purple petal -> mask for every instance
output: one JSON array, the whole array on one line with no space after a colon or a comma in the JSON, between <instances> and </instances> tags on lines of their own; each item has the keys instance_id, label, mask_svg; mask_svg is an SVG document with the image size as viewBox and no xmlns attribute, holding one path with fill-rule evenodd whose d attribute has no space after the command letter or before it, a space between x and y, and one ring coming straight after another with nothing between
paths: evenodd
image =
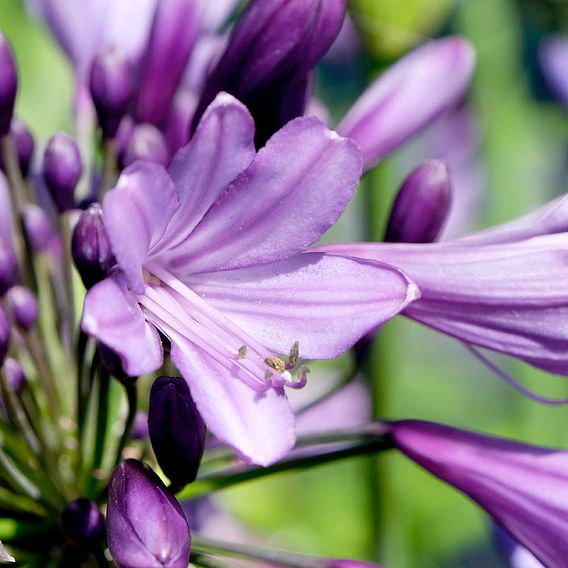
<instances>
[{"instance_id":1,"label":"purple petal","mask_svg":"<svg viewBox=\"0 0 568 568\"><path fill-rule=\"evenodd\" d=\"M135 114L136 119L141 122L147 122L157 125L161 123L166 116L171 102L179 84L200 30L200 3L193 0L170 0L158 3L151 30L144 62L143 62Z\"/></svg>"},{"instance_id":2,"label":"purple petal","mask_svg":"<svg viewBox=\"0 0 568 568\"><path fill-rule=\"evenodd\" d=\"M340 134L354 139L360 146L363 152L365 170L370 168L458 101L467 88L473 69L475 56L470 43L458 37L447 37L427 44L399 61L376 80L359 99L337 128Z\"/></svg>"},{"instance_id":3,"label":"purple petal","mask_svg":"<svg viewBox=\"0 0 568 568\"><path fill-rule=\"evenodd\" d=\"M128 292L124 280L120 277L110 277L95 285L86 295L81 326L82 330L91 335L115 351L120 356L123 368L128 376L137 376L147 374L156 370L161 366L163 358L161 341L155 328L146 322L144 316L135 298Z\"/></svg>"},{"instance_id":4,"label":"purple petal","mask_svg":"<svg viewBox=\"0 0 568 568\"><path fill-rule=\"evenodd\" d=\"M157 0L84 0L80 2L69 2L65 0L33 0L30 4L48 25L57 40L74 65L80 77L85 78L93 58L97 51L106 44L115 44L128 54L132 61L138 61L149 31Z\"/></svg>"},{"instance_id":5,"label":"purple petal","mask_svg":"<svg viewBox=\"0 0 568 568\"><path fill-rule=\"evenodd\" d=\"M186 242L176 249L171 269L183 274L247 267L286 258L302 250L319 239L341 214L352 196L360 176L360 155L355 145L349 140L339 137L314 118L299 118L289 123L275 135L259 153L253 163L227 190L209 211Z\"/></svg>"},{"instance_id":6,"label":"purple petal","mask_svg":"<svg viewBox=\"0 0 568 568\"><path fill-rule=\"evenodd\" d=\"M568 106L568 38L561 36L556 36L544 41L540 48L540 61L545 77L553 90L565 107Z\"/></svg>"},{"instance_id":7,"label":"purple petal","mask_svg":"<svg viewBox=\"0 0 568 568\"><path fill-rule=\"evenodd\" d=\"M181 337L172 337L172 359L188 383L193 398L201 415L211 432L223 442L231 446L245 461L266 466L276 461L288 452L295 444L294 418L283 390L271 388L261 393L254 390L230 374L210 357Z\"/></svg>"},{"instance_id":8,"label":"purple petal","mask_svg":"<svg viewBox=\"0 0 568 568\"><path fill-rule=\"evenodd\" d=\"M262 344L272 350L286 355L295 341L299 341L301 358L335 358L350 347L365 334L375 329L407 306L417 295L416 288L403 273L392 267L329 255L306 253L278 262L256 267L192 276L186 284Z\"/></svg>"},{"instance_id":9,"label":"purple petal","mask_svg":"<svg viewBox=\"0 0 568 568\"><path fill-rule=\"evenodd\" d=\"M499 439L427 422L408 420L390 424L397 448L418 464L472 498L546 566L561 568L568 566L568 459L568 452L535 447L512 441Z\"/></svg>"},{"instance_id":10,"label":"purple petal","mask_svg":"<svg viewBox=\"0 0 568 568\"><path fill-rule=\"evenodd\" d=\"M229 95L220 93L209 107L191 141L175 155L169 168L169 172L174 182L181 204L168 229L168 247L186 240L200 220L230 182L236 178L253 160L255 153L253 141L254 133L254 123L245 106Z\"/></svg>"},{"instance_id":11,"label":"purple petal","mask_svg":"<svg viewBox=\"0 0 568 568\"><path fill-rule=\"evenodd\" d=\"M404 313L409 317L463 341L517 357L539 368L564 375L568 375L568 353L566 346L568 339L568 286L567 239L565 235L549 235L511 244L479 246L460 246L456 244L406 245L373 244L331 245L320 250L386 262L405 270L423 292L421 299L408 307Z\"/></svg>"},{"instance_id":12,"label":"purple petal","mask_svg":"<svg viewBox=\"0 0 568 568\"><path fill-rule=\"evenodd\" d=\"M515 220L479 231L461 238L455 243L467 245L496 244L513 242L518 241L536 236L568 232L568 195L563 195L532 212Z\"/></svg>"},{"instance_id":13,"label":"purple petal","mask_svg":"<svg viewBox=\"0 0 568 568\"><path fill-rule=\"evenodd\" d=\"M113 252L128 281L129 286L138 293L144 293L144 284L142 266L151 248L159 243L165 232L169 222L179 206L179 201L172 182L164 168L157 164L139 161L127 168L120 176L115 188L106 195L103 203L104 221Z\"/></svg>"}]
</instances>

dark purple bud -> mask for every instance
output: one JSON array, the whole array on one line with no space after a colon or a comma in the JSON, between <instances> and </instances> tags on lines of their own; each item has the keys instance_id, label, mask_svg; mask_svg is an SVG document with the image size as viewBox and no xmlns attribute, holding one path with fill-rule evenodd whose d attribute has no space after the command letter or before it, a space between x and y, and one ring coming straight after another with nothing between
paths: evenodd
<instances>
[{"instance_id":1,"label":"dark purple bud","mask_svg":"<svg viewBox=\"0 0 568 568\"><path fill-rule=\"evenodd\" d=\"M118 465L112 476L109 487L107 514L107 533L109 549L119 568L138 568L144 566L158 566L166 568L187 568L189 562L190 544L190 533L186 518L179 504L157 475L150 468L138 461L130 459Z\"/></svg>"},{"instance_id":2,"label":"dark purple bud","mask_svg":"<svg viewBox=\"0 0 568 568\"><path fill-rule=\"evenodd\" d=\"M84 498L79 498L67 504L64 508L61 514L61 528L66 538L77 546L88 548L95 546L103 540L105 533L104 519L96 503Z\"/></svg>"},{"instance_id":3,"label":"dark purple bud","mask_svg":"<svg viewBox=\"0 0 568 568\"><path fill-rule=\"evenodd\" d=\"M11 123L10 129L10 133L14 141L21 171L24 177L27 176L33 155L35 145L33 137L31 133L23 121L16 117L14 117ZM5 167L2 159L0 155L0 168L5 172Z\"/></svg>"},{"instance_id":4,"label":"dark purple bud","mask_svg":"<svg viewBox=\"0 0 568 568\"><path fill-rule=\"evenodd\" d=\"M49 190L57 210L62 213L74 208L74 191L82 173L82 164L79 150L74 140L66 134L60 133L51 137L45 150L43 166L43 178Z\"/></svg>"},{"instance_id":5,"label":"dark purple bud","mask_svg":"<svg viewBox=\"0 0 568 568\"><path fill-rule=\"evenodd\" d=\"M150 439L158 462L163 471L175 487L181 487L193 481L196 477L204 448L206 427L191 396L187 384L183 378L161 376L153 383L150 394L148 421Z\"/></svg>"},{"instance_id":6,"label":"dark purple bud","mask_svg":"<svg viewBox=\"0 0 568 568\"><path fill-rule=\"evenodd\" d=\"M121 360L118 354L113 350L104 344L99 342L98 346L98 350L101 362L108 372L114 377L120 381L127 381L130 377L124 372Z\"/></svg>"},{"instance_id":7,"label":"dark purple bud","mask_svg":"<svg viewBox=\"0 0 568 568\"><path fill-rule=\"evenodd\" d=\"M18 79L17 70L13 53L11 48L4 35L0 31L0 137L9 133L11 123L13 114L18 84Z\"/></svg>"},{"instance_id":8,"label":"dark purple bud","mask_svg":"<svg viewBox=\"0 0 568 568\"><path fill-rule=\"evenodd\" d=\"M25 287L19 285L11 288L7 294L7 298L9 309L15 322L18 327L25 331L29 331L36 323L38 315L38 306L37 301L32 291Z\"/></svg>"},{"instance_id":9,"label":"dark purple bud","mask_svg":"<svg viewBox=\"0 0 568 568\"><path fill-rule=\"evenodd\" d=\"M93 61L90 74L90 90L104 139L114 138L122 119L126 113L132 89L133 73L132 66L126 55L117 46L105 46L97 55Z\"/></svg>"},{"instance_id":10,"label":"dark purple bud","mask_svg":"<svg viewBox=\"0 0 568 568\"><path fill-rule=\"evenodd\" d=\"M86 288L88 289L106 277L109 271L116 263L104 225L102 208L97 202L89 206L81 215L74 229L71 243L72 255L76 266Z\"/></svg>"},{"instance_id":11,"label":"dark purple bud","mask_svg":"<svg viewBox=\"0 0 568 568\"><path fill-rule=\"evenodd\" d=\"M136 126L129 141L128 145L122 159L122 164L124 168L130 165L137 160L144 160L167 166L170 158L170 154L167 143L163 134L154 126L150 124L142 124Z\"/></svg>"},{"instance_id":12,"label":"dark purple bud","mask_svg":"<svg viewBox=\"0 0 568 568\"><path fill-rule=\"evenodd\" d=\"M28 238L31 248L34 253L44 252L48 249L52 238L55 234L50 220L44 210L39 206L35 204L26 204L24 210L24 221Z\"/></svg>"},{"instance_id":13,"label":"dark purple bud","mask_svg":"<svg viewBox=\"0 0 568 568\"><path fill-rule=\"evenodd\" d=\"M17 260L13 249L7 242L0 238L0 297L4 295L9 288L15 283L18 275L18 269Z\"/></svg>"},{"instance_id":14,"label":"dark purple bud","mask_svg":"<svg viewBox=\"0 0 568 568\"><path fill-rule=\"evenodd\" d=\"M4 360L4 365L3 367L8 388L15 393L18 394L22 391L26 383L26 377L23 369L20 363L15 359L8 357Z\"/></svg>"},{"instance_id":15,"label":"dark purple bud","mask_svg":"<svg viewBox=\"0 0 568 568\"><path fill-rule=\"evenodd\" d=\"M220 91L226 91L242 101L249 109L255 119L257 131L256 140L258 146L263 145L269 136L294 117L303 114L307 101L307 91L310 83L309 76L312 69L330 47L340 30L345 15L345 0L252 0L244 11L234 27L226 49L207 81L192 123L194 132L206 108Z\"/></svg>"},{"instance_id":16,"label":"dark purple bud","mask_svg":"<svg viewBox=\"0 0 568 568\"><path fill-rule=\"evenodd\" d=\"M165 2L158 2L142 68L135 110L135 117L138 122L145 122L159 125L166 117L179 84L201 27L200 14L202 10L200 3L193 0L169 0Z\"/></svg>"},{"instance_id":17,"label":"dark purple bud","mask_svg":"<svg viewBox=\"0 0 568 568\"><path fill-rule=\"evenodd\" d=\"M388 242L411 243L428 243L436 241L446 221L451 206L451 186L448 168L442 161L433 160L424 163L417 167L407 178L402 185L394 202L387 227L384 240Z\"/></svg>"},{"instance_id":18,"label":"dark purple bud","mask_svg":"<svg viewBox=\"0 0 568 568\"><path fill-rule=\"evenodd\" d=\"M139 440L143 440L147 438L149 434L148 423L148 417L147 413L142 411L138 411L135 416L134 421L132 426L131 435L132 439Z\"/></svg>"},{"instance_id":19,"label":"dark purple bud","mask_svg":"<svg viewBox=\"0 0 568 568\"><path fill-rule=\"evenodd\" d=\"M10 323L7 315L4 309L0 303L0 367L2 366L5 360L8 351L10 336Z\"/></svg>"}]
</instances>

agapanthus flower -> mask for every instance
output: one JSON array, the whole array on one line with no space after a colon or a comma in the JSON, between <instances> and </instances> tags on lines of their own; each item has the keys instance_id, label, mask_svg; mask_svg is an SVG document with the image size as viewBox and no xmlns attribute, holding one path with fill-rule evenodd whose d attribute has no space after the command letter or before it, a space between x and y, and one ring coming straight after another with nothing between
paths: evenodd
<instances>
[{"instance_id":1,"label":"agapanthus flower","mask_svg":"<svg viewBox=\"0 0 568 568\"><path fill-rule=\"evenodd\" d=\"M325 246L318 250L389 263L406 271L423 292L420 299L402 312L408 317L469 344L485 348L518 358L546 371L568 375L567 327L568 307L568 267L566 260L568 217L568 200L565 196L516 221L481 231L459 239L430 244L354 243Z\"/></svg>"},{"instance_id":2,"label":"agapanthus flower","mask_svg":"<svg viewBox=\"0 0 568 568\"><path fill-rule=\"evenodd\" d=\"M303 385L306 371L298 358L335 358L364 335L404 308L418 293L413 283L397 269L369 262L303 251L334 223L352 196L361 172L361 157L355 144L329 130L315 118L299 118L287 124L255 155L254 124L248 109L228 94L220 94L208 109L190 143L175 155L168 172L156 164L139 162L126 169L103 202L104 222L119 271L93 287L86 296L82 328L118 353L128 375L154 372L162 364L162 350L157 328L171 341L171 357L188 383L198 409L210 430L222 441L234 447L245 460L268 464L287 452L294 443L293 419L283 387Z\"/></svg>"},{"instance_id":3,"label":"agapanthus flower","mask_svg":"<svg viewBox=\"0 0 568 568\"><path fill-rule=\"evenodd\" d=\"M411 459L439 478L452 485L467 495L482 507L521 544L529 550L546 566L560 568L568 565L568 452L533 446L418 420L405 420L391 423L390 428L396 447Z\"/></svg>"}]
</instances>

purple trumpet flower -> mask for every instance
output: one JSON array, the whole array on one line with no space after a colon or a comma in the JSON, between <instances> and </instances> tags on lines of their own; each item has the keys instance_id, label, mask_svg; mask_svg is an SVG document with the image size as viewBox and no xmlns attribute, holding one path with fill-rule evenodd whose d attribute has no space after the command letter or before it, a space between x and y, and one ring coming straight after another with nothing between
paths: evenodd
<instances>
[{"instance_id":1,"label":"purple trumpet flower","mask_svg":"<svg viewBox=\"0 0 568 568\"><path fill-rule=\"evenodd\" d=\"M149 568L157 566L168 568L187 568L189 562L190 544L190 534L187 520L179 504L157 475L148 466L130 458L117 466L110 481L107 514L107 532L109 548L114 560L120 568Z\"/></svg>"},{"instance_id":2,"label":"purple trumpet flower","mask_svg":"<svg viewBox=\"0 0 568 568\"><path fill-rule=\"evenodd\" d=\"M520 219L457 239L433 244L354 243L325 246L315 250L389 263L402 269L416 282L422 294L420 300L409 306L403 313L408 317L469 344L479 346L524 360L534 366L553 373L568 375L567 329L565 323L568 316L568 267L565 261L568 224L568 196L564 196Z\"/></svg>"},{"instance_id":3,"label":"purple trumpet flower","mask_svg":"<svg viewBox=\"0 0 568 568\"><path fill-rule=\"evenodd\" d=\"M345 0L252 0L236 23L226 49L208 78L193 119L192 132L196 128L206 108L220 91L225 91L233 95L245 104L255 118L257 146L262 146L270 136L290 120L303 114L308 100L308 90L311 86L311 71L330 47L340 30L345 14Z\"/></svg>"},{"instance_id":4,"label":"purple trumpet flower","mask_svg":"<svg viewBox=\"0 0 568 568\"><path fill-rule=\"evenodd\" d=\"M458 102L468 87L475 63L475 54L471 45L464 39L457 37L446 37L429 43L406 56L381 75L362 95L337 127L339 133L356 141L362 150L365 170L369 169L440 115Z\"/></svg>"},{"instance_id":5,"label":"purple trumpet flower","mask_svg":"<svg viewBox=\"0 0 568 568\"><path fill-rule=\"evenodd\" d=\"M537 447L432 423L414 420L404 420L389 424L395 446L409 458L467 495L483 508L521 544L529 550L546 566L558 568L568 567L568 452Z\"/></svg>"},{"instance_id":6,"label":"purple trumpet flower","mask_svg":"<svg viewBox=\"0 0 568 568\"><path fill-rule=\"evenodd\" d=\"M353 143L336 135L314 118L299 118L287 124L255 156L253 119L246 107L224 92L210 105L190 143L175 155L168 172L156 164L137 162L123 172L115 188L108 193L103 203L104 223L120 270L87 292L81 328L117 352L128 375L146 374L161 367L162 349L156 327L171 340L173 359L189 386L192 398L209 429L248 461L267 465L285 454L294 444L293 418L283 388L303 385L306 371L298 359L298 352L304 358L334 358L408 305L419 294L413 283L396 268L324 254L303 253L335 222L353 195L360 173L360 154ZM285 360L277 355L291 353Z\"/></svg>"}]
</instances>

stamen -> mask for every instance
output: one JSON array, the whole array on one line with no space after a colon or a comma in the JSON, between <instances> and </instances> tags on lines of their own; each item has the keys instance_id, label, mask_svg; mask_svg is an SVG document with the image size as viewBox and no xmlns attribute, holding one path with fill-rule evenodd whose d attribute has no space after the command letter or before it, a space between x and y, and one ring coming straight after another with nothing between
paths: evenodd
<instances>
[{"instance_id":1,"label":"stamen","mask_svg":"<svg viewBox=\"0 0 568 568\"><path fill-rule=\"evenodd\" d=\"M238 355L239 359L245 359L247 355L247 347L246 345L242 345L239 349L238 351Z\"/></svg>"},{"instance_id":2,"label":"stamen","mask_svg":"<svg viewBox=\"0 0 568 568\"><path fill-rule=\"evenodd\" d=\"M273 357L268 357L263 360L267 365L275 370L279 374L284 373L286 369L285 362L278 357L272 356Z\"/></svg>"}]
</instances>

